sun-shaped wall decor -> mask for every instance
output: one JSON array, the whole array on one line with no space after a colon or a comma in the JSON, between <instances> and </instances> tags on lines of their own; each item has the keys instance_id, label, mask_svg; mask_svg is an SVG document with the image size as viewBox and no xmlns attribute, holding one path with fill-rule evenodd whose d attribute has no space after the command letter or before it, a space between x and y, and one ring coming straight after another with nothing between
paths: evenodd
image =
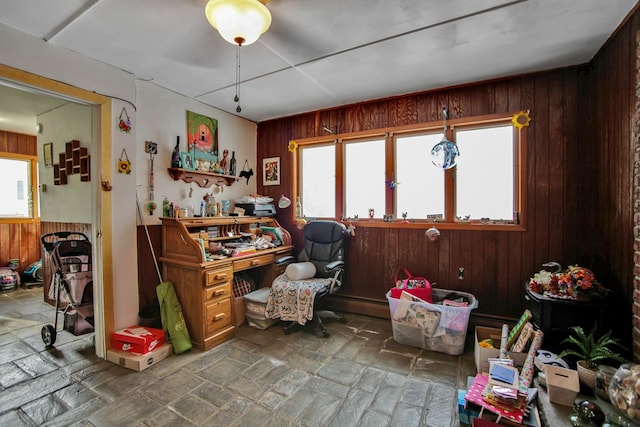
<instances>
[{"instance_id":1,"label":"sun-shaped wall decor","mask_svg":"<svg viewBox=\"0 0 640 427\"><path fill-rule=\"evenodd\" d=\"M294 152L297 150L298 146L297 142L294 140L290 140L288 146L288 151L290 152Z\"/></svg>"},{"instance_id":2,"label":"sun-shaped wall decor","mask_svg":"<svg viewBox=\"0 0 640 427\"><path fill-rule=\"evenodd\" d=\"M519 111L521 112L516 113L512 119L512 121L516 127L520 129L526 126L529 126L529 124L531 120L530 113L529 111L525 112L523 111Z\"/></svg>"}]
</instances>

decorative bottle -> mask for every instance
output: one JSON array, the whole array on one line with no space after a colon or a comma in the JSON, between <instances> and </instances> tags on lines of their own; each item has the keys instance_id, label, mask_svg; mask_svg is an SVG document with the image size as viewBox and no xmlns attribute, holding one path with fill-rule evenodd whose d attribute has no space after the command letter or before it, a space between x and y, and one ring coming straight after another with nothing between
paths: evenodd
<instances>
[{"instance_id":1,"label":"decorative bottle","mask_svg":"<svg viewBox=\"0 0 640 427\"><path fill-rule=\"evenodd\" d=\"M182 164L180 156L180 136L177 136L177 141L174 149L172 154L171 167L177 168L181 168Z\"/></svg>"},{"instance_id":2,"label":"decorative bottle","mask_svg":"<svg viewBox=\"0 0 640 427\"><path fill-rule=\"evenodd\" d=\"M230 160L229 171L229 175L234 176L236 175L236 166L235 151L232 151L232 157Z\"/></svg>"},{"instance_id":3,"label":"decorative bottle","mask_svg":"<svg viewBox=\"0 0 640 427\"><path fill-rule=\"evenodd\" d=\"M164 197L163 202L163 217L169 217L170 215L170 203L168 198L166 197Z\"/></svg>"},{"instance_id":4,"label":"decorative bottle","mask_svg":"<svg viewBox=\"0 0 640 427\"><path fill-rule=\"evenodd\" d=\"M296 217L298 218L302 218L302 206L299 195L296 198Z\"/></svg>"}]
</instances>

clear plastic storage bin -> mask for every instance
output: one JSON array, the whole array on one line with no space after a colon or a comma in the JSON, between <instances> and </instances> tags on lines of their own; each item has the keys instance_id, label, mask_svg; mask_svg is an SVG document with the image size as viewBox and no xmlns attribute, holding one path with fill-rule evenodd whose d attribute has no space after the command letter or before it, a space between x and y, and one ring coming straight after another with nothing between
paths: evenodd
<instances>
[{"instance_id":1,"label":"clear plastic storage bin","mask_svg":"<svg viewBox=\"0 0 640 427\"><path fill-rule=\"evenodd\" d=\"M444 289L432 288L433 303L416 302L392 298L389 291L386 295L389 304L394 340L398 343L453 355L461 355L464 351L468 323L471 311L476 308L478 304L476 299L472 294ZM453 294L467 299L469 305L463 306L444 305L446 297Z\"/></svg>"}]
</instances>

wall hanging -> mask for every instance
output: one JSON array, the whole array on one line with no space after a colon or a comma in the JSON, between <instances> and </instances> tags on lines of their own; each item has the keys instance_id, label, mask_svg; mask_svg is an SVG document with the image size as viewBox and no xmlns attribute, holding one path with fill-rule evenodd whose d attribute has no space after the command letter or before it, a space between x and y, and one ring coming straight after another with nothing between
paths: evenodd
<instances>
[{"instance_id":1,"label":"wall hanging","mask_svg":"<svg viewBox=\"0 0 640 427\"><path fill-rule=\"evenodd\" d=\"M154 200L154 156L157 152L157 144L151 141L145 141L145 151L149 154L150 158L149 184L149 201L146 206L148 211L149 211L149 215L153 215L153 214L157 207L157 204Z\"/></svg>"},{"instance_id":2,"label":"wall hanging","mask_svg":"<svg viewBox=\"0 0 640 427\"><path fill-rule=\"evenodd\" d=\"M125 107L123 107L120 114L119 118L118 125L120 131L123 132L129 133L132 129L131 122Z\"/></svg>"},{"instance_id":3,"label":"wall hanging","mask_svg":"<svg viewBox=\"0 0 640 427\"><path fill-rule=\"evenodd\" d=\"M239 175L242 179L242 177L246 178L246 184L248 185L250 177L253 176L254 173L252 168L249 168L248 161L249 160L245 160L243 167L243 169L240 173Z\"/></svg>"},{"instance_id":4,"label":"wall hanging","mask_svg":"<svg viewBox=\"0 0 640 427\"><path fill-rule=\"evenodd\" d=\"M446 122L448 115L446 107L444 107L442 111L444 124L443 139L433 147L431 151L432 161L433 164L438 167L445 170L452 168L456 165L456 157L460 155L457 145L447 139L446 134L447 129Z\"/></svg>"},{"instance_id":5,"label":"wall hanging","mask_svg":"<svg viewBox=\"0 0 640 427\"><path fill-rule=\"evenodd\" d=\"M74 174L79 174L82 182L90 182L90 158L87 147L81 147L79 140L73 140L65 144L65 151L59 154L59 163L53 165L54 171L54 185L67 185L67 176Z\"/></svg>"},{"instance_id":6,"label":"wall hanging","mask_svg":"<svg viewBox=\"0 0 640 427\"><path fill-rule=\"evenodd\" d=\"M529 110L525 112L523 111L516 113L512 119L512 121L517 128L521 129L526 126L528 127L531 121L530 112Z\"/></svg>"},{"instance_id":7,"label":"wall hanging","mask_svg":"<svg viewBox=\"0 0 640 427\"><path fill-rule=\"evenodd\" d=\"M117 169L119 173L131 174L131 163L129 160L125 149L123 147L121 154L121 155L118 161Z\"/></svg>"}]
</instances>

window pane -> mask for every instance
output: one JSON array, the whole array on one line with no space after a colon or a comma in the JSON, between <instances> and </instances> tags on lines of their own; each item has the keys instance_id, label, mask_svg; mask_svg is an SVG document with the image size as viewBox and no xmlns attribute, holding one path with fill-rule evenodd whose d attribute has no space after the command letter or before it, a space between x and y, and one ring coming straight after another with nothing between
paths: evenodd
<instances>
[{"instance_id":1,"label":"window pane","mask_svg":"<svg viewBox=\"0 0 640 427\"><path fill-rule=\"evenodd\" d=\"M425 218L429 215L440 214L444 216L444 171L431 163L431 148L442 140L442 134L427 134L404 137L398 137L396 141L396 180L399 184L396 188L396 216L400 217L403 212L407 212L407 218Z\"/></svg>"},{"instance_id":2,"label":"window pane","mask_svg":"<svg viewBox=\"0 0 640 427\"><path fill-rule=\"evenodd\" d=\"M0 186L0 200L3 200L0 204L0 217L5 218L27 218L31 217L30 211L31 203L30 160L25 160L0 158L0 182L3 182Z\"/></svg>"},{"instance_id":3,"label":"window pane","mask_svg":"<svg viewBox=\"0 0 640 427\"><path fill-rule=\"evenodd\" d=\"M381 218L385 213L385 140L376 140L373 141L345 143L345 217L352 217L357 215L361 218L369 218L369 209L375 209L375 217Z\"/></svg>"},{"instance_id":4,"label":"window pane","mask_svg":"<svg viewBox=\"0 0 640 427\"><path fill-rule=\"evenodd\" d=\"M460 151L460 155L457 160L456 179L456 217L462 217L470 215L471 219L478 219L483 218L512 220L514 208L514 156L513 127L509 125L488 128L461 130L456 131L455 139Z\"/></svg>"},{"instance_id":5,"label":"window pane","mask_svg":"<svg viewBox=\"0 0 640 427\"><path fill-rule=\"evenodd\" d=\"M309 217L335 217L335 147L332 145L321 146L305 147L301 148L301 177L302 215Z\"/></svg>"}]
</instances>

